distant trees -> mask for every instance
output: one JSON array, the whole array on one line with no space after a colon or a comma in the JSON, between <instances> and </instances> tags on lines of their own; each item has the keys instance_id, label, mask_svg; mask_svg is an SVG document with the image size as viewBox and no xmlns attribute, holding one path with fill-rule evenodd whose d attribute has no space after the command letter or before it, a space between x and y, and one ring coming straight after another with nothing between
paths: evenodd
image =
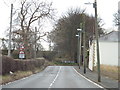
<instances>
[{"instance_id":1,"label":"distant trees","mask_svg":"<svg viewBox=\"0 0 120 90\"><path fill-rule=\"evenodd\" d=\"M40 31L43 24L44 20L50 18L48 19L53 19L54 13L54 9L52 7L52 3L44 2L40 2L37 0L23 0L21 1L21 5L20 7L16 12L14 16L14 23L13 28L14 30L12 36L13 39L12 39L17 48L19 48L19 44L22 42L23 46L24 44L25 50L26 58L31 58L31 56L30 56L33 52L34 51L30 51L34 48L35 41L36 42L42 37L46 35L46 33L44 33L41 35ZM37 44L37 47L42 46ZM37 29L35 32L35 27L37 27ZM35 37L36 34L36 39Z\"/></svg>"},{"instance_id":2,"label":"distant trees","mask_svg":"<svg viewBox=\"0 0 120 90\"><path fill-rule=\"evenodd\" d=\"M77 30L77 29L82 27L80 27L80 23L83 23L83 20L85 20L85 24L86 40L86 45L88 48L88 43L90 39L93 39L95 28L94 30L95 21L93 16L90 16L84 13L85 10L83 10L76 8L78 9L72 9L68 10L67 14L62 16L57 22L55 25L55 27L51 33L50 35L51 40L54 44L54 50L58 51L58 53L61 53L70 60L74 60L76 59L77 51L77 39L76 34L78 33ZM99 23L99 30L100 34L103 34L103 31ZM85 17L85 19L83 19L83 14Z\"/></svg>"},{"instance_id":3,"label":"distant trees","mask_svg":"<svg viewBox=\"0 0 120 90\"><path fill-rule=\"evenodd\" d=\"M118 10L118 12L113 15L114 17L114 22L116 26L120 26L120 10Z\"/></svg>"}]
</instances>

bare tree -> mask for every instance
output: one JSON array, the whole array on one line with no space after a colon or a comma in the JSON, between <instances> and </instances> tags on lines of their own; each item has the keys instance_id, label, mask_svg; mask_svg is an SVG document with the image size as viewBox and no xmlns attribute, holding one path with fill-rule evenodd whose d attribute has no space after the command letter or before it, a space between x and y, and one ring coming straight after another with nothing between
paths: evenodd
<instances>
[{"instance_id":1,"label":"bare tree","mask_svg":"<svg viewBox=\"0 0 120 90\"><path fill-rule=\"evenodd\" d=\"M14 20L15 25L13 26L16 27L14 31L14 35L15 34L13 38L16 39L18 40L16 41L20 42L18 43L23 42L25 49L26 58L30 58L30 50L33 45L32 45L35 41L34 42L33 37L36 33L40 33L40 30L39 32L41 25L42 27L43 20L48 18L53 19L54 9L52 7L52 3L44 2L40 2L40 3L36 0L32 1L34 0L24 0L21 2L21 6L20 9L15 12L17 12L17 16ZM37 34L37 36L36 41L37 41L42 37L46 35L46 34L45 32L42 36L39 34ZM36 27L37 26L39 28L37 32L34 32L34 27Z\"/></svg>"},{"instance_id":2,"label":"bare tree","mask_svg":"<svg viewBox=\"0 0 120 90\"><path fill-rule=\"evenodd\" d=\"M116 26L120 26L120 10L118 10L118 12L113 15L114 17L114 22Z\"/></svg>"},{"instance_id":3,"label":"bare tree","mask_svg":"<svg viewBox=\"0 0 120 90\"><path fill-rule=\"evenodd\" d=\"M55 27L51 33L49 37L54 44L54 50L55 50L62 53L63 54L65 55L62 57L66 57L70 60L74 60L76 59L77 51L77 38L76 36L78 32L77 31L78 28L82 28L80 26L80 23L83 23L83 17L84 19L83 14L85 17L85 25L86 39L86 43L87 49L89 44L90 43L88 43L90 39L94 39L92 37L94 36L95 26L94 27L95 23L95 18L92 16L90 16L84 13L85 10L82 10L78 8L74 9L70 9L67 13L67 14L60 18L55 25ZM99 23L99 30L100 34L103 34L103 31L101 27L100 22Z\"/></svg>"}]
</instances>

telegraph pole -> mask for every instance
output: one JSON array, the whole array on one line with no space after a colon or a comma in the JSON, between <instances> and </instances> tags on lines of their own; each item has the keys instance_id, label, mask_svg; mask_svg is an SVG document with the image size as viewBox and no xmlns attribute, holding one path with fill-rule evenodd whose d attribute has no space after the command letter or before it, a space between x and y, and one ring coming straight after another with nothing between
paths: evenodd
<instances>
[{"instance_id":1,"label":"telegraph pole","mask_svg":"<svg viewBox=\"0 0 120 90\"><path fill-rule=\"evenodd\" d=\"M78 44L77 57L77 62L80 70L80 35L81 29L77 29L78 33L78 35L76 35L78 38Z\"/></svg>"},{"instance_id":2,"label":"telegraph pole","mask_svg":"<svg viewBox=\"0 0 120 90\"><path fill-rule=\"evenodd\" d=\"M98 82L101 82L100 67L100 58L99 47L99 43L98 36L99 38L98 29L97 16L97 0L95 0L94 3L84 3L87 4L93 4L93 8L95 9L95 31L96 43L97 47L96 45L97 58L97 62L98 76Z\"/></svg>"},{"instance_id":3,"label":"telegraph pole","mask_svg":"<svg viewBox=\"0 0 120 90\"><path fill-rule=\"evenodd\" d=\"M80 61L82 61L81 58L81 44L82 32L83 32L82 29L82 23L80 23L80 29L77 29L78 33L77 37L78 35L78 48L77 57L79 68L79 70L82 62Z\"/></svg>"},{"instance_id":4,"label":"telegraph pole","mask_svg":"<svg viewBox=\"0 0 120 90\"><path fill-rule=\"evenodd\" d=\"M11 4L11 8L10 21L10 27L9 36L9 40L8 51L8 55L10 58L11 54L11 36L12 24L12 18L13 8L13 4Z\"/></svg>"},{"instance_id":5,"label":"telegraph pole","mask_svg":"<svg viewBox=\"0 0 120 90\"><path fill-rule=\"evenodd\" d=\"M83 62L84 70L84 74L86 74L86 41L85 28L85 15L83 13Z\"/></svg>"},{"instance_id":6,"label":"telegraph pole","mask_svg":"<svg viewBox=\"0 0 120 90\"><path fill-rule=\"evenodd\" d=\"M97 62L98 76L98 82L101 82L100 67L100 59L99 46L98 34L98 30L97 17L97 1L95 0L95 3L94 1L93 6L95 10L95 34L96 38L97 52Z\"/></svg>"},{"instance_id":7,"label":"telegraph pole","mask_svg":"<svg viewBox=\"0 0 120 90\"><path fill-rule=\"evenodd\" d=\"M34 49L34 59L36 59L36 39L37 35L36 37L37 31L37 27L35 27L35 32L34 39L35 37Z\"/></svg>"},{"instance_id":8,"label":"telegraph pole","mask_svg":"<svg viewBox=\"0 0 120 90\"><path fill-rule=\"evenodd\" d=\"M81 32L80 33L80 65L82 65L82 60L81 56L82 54L81 55L82 49L81 50L82 45L82 37L83 39L82 34L83 32L82 23L80 23Z\"/></svg>"},{"instance_id":9,"label":"telegraph pole","mask_svg":"<svg viewBox=\"0 0 120 90\"><path fill-rule=\"evenodd\" d=\"M49 46L49 51L52 51L52 45L51 47L52 42L49 38L48 40ZM48 36L51 38L50 32L48 32Z\"/></svg>"}]
</instances>

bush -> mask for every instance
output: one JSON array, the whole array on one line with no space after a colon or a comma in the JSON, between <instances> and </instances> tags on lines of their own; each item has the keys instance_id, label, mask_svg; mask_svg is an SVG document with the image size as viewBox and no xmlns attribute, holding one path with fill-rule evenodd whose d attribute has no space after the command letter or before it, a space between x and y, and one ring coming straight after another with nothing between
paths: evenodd
<instances>
[{"instance_id":1,"label":"bush","mask_svg":"<svg viewBox=\"0 0 120 90\"><path fill-rule=\"evenodd\" d=\"M13 59L5 56L2 56L2 74L10 73L8 72L13 70L10 69L12 69L11 66L15 64L13 64Z\"/></svg>"},{"instance_id":2,"label":"bush","mask_svg":"<svg viewBox=\"0 0 120 90\"><path fill-rule=\"evenodd\" d=\"M43 64L44 66L45 60L44 59L38 60L40 59L32 60L15 60L11 58L6 56L2 56L2 75L9 74L10 71L14 72L19 71L25 71L30 70L32 71L36 68L40 68Z\"/></svg>"},{"instance_id":3,"label":"bush","mask_svg":"<svg viewBox=\"0 0 120 90\"><path fill-rule=\"evenodd\" d=\"M53 51L47 51L43 53L43 57L48 60L51 61L54 59L57 52Z\"/></svg>"},{"instance_id":4,"label":"bush","mask_svg":"<svg viewBox=\"0 0 120 90\"><path fill-rule=\"evenodd\" d=\"M12 57L15 59L18 59L19 57L19 51L18 50L14 50L12 53Z\"/></svg>"},{"instance_id":5,"label":"bush","mask_svg":"<svg viewBox=\"0 0 120 90\"><path fill-rule=\"evenodd\" d=\"M8 50L2 50L2 55L8 55Z\"/></svg>"}]
</instances>

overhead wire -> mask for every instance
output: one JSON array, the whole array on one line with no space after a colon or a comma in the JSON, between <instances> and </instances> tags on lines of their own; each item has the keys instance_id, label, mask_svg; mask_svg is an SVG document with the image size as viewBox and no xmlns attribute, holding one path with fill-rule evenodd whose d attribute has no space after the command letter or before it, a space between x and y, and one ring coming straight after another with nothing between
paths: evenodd
<instances>
[{"instance_id":1,"label":"overhead wire","mask_svg":"<svg viewBox=\"0 0 120 90\"><path fill-rule=\"evenodd\" d=\"M8 7L11 7L3 0L2 0L4 4Z\"/></svg>"},{"instance_id":2,"label":"overhead wire","mask_svg":"<svg viewBox=\"0 0 120 90\"><path fill-rule=\"evenodd\" d=\"M9 3L12 4L14 2L15 4L16 0L15 0L12 2L8 2L7 4L5 0L2 0L4 4L8 7L10 7Z\"/></svg>"}]
</instances>

